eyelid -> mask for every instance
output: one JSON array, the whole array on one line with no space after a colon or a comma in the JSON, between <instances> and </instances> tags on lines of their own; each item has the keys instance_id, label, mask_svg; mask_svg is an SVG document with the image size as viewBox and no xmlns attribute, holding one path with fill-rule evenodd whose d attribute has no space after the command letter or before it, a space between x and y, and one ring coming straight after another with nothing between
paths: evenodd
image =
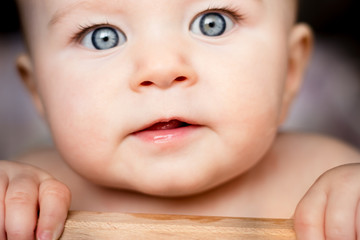
<instances>
[{"instance_id":1,"label":"eyelid","mask_svg":"<svg viewBox=\"0 0 360 240\"><path fill-rule=\"evenodd\" d=\"M237 23L241 22L244 18L244 15L239 13L239 11L237 8L233 7L226 6L224 7L210 7L204 11L203 11L199 13L193 18L192 22L197 18L202 15L207 14L205 13L215 12L219 13L224 14L230 18L232 20Z\"/></svg>"},{"instance_id":2,"label":"eyelid","mask_svg":"<svg viewBox=\"0 0 360 240\"><path fill-rule=\"evenodd\" d=\"M71 40L73 41L71 42L81 43L85 36L92 31L102 27L108 27L113 28L120 32L120 33L124 34L120 29L113 25L108 23L100 23L98 24L79 25L78 26L78 30L74 35Z\"/></svg>"},{"instance_id":3,"label":"eyelid","mask_svg":"<svg viewBox=\"0 0 360 240\"><path fill-rule=\"evenodd\" d=\"M231 7L209 7L208 9L201 12L195 15L190 24L189 29L193 34L203 36L214 38L215 37L219 37L231 30L237 25L241 23L244 18L244 15L240 14L238 9ZM222 29L217 28L215 31L211 31L211 29L209 33L200 26L205 16L210 16L214 14L215 17L217 15L223 19L219 21L224 21L224 25ZM218 29L221 32L216 32Z\"/></svg>"}]
</instances>

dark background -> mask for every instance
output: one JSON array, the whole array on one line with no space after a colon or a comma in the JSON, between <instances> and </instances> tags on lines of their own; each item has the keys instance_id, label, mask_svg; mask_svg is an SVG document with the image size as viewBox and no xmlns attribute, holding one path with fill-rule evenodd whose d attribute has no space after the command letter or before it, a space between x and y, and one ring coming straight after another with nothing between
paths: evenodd
<instances>
[{"instance_id":1,"label":"dark background","mask_svg":"<svg viewBox=\"0 0 360 240\"><path fill-rule=\"evenodd\" d=\"M18 19L17 12L14 0L4 0L1 2L3 2L0 6L0 33L5 33L14 32L19 30L19 23Z\"/></svg>"},{"instance_id":2,"label":"dark background","mask_svg":"<svg viewBox=\"0 0 360 240\"><path fill-rule=\"evenodd\" d=\"M360 42L359 33L359 19L360 1L356 0L301 0L300 5L300 13L299 19L303 21L308 22L313 28L317 34L330 35L342 35L346 37L351 37Z\"/></svg>"}]
</instances>

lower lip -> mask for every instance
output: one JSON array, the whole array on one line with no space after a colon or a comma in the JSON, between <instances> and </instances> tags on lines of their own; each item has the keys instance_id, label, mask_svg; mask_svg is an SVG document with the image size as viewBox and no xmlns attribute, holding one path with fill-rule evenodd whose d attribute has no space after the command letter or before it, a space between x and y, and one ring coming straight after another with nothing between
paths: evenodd
<instances>
[{"instance_id":1,"label":"lower lip","mask_svg":"<svg viewBox=\"0 0 360 240\"><path fill-rule=\"evenodd\" d=\"M189 126L172 129L166 130L155 130L143 131L135 133L134 134L135 137L137 137L143 141L150 143L157 144L162 144L171 143L179 141L187 136L188 136L197 129L199 128L199 126L191 125Z\"/></svg>"}]
</instances>

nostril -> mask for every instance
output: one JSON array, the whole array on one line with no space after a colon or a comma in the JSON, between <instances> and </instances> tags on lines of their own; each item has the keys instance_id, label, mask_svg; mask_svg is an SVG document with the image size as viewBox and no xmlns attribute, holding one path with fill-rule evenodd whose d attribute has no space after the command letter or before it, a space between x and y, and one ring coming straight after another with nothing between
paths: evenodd
<instances>
[{"instance_id":1,"label":"nostril","mask_svg":"<svg viewBox=\"0 0 360 240\"><path fill-rule=\"evenodd\" d=\"M141 86L149 86L153 84L151 81L145 81L141 83Z\"/></svg>"},{"instance_id":2,"label":"nostril","mask_svg":"<svg viewBox=\"0 0 360 240\"><path fill-rule=\"evenodd\" d=\"M180 81L185 81L187 78L183 76L180 76L176 78L175 81L182 82Z\"/></svg>"},{"instance_id":3,"label":"nostril","mask_svg":"<svg viewBox=\"0 0 360 240\"><path fill-rule=\"evenodd\" d=\"M186 81L187 79L188 78L184 76L180 76L176 78L175 77L174 81L179 82ZM144 81L139 85L144 86L150 86L154 84L154 82L150 81Z\"/></svg>"}]
</instances>

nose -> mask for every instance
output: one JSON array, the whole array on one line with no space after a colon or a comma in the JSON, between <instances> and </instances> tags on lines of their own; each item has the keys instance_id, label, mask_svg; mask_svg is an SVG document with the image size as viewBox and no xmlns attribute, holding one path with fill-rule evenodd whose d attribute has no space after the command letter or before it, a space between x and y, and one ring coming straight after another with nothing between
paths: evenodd
<instances>
[{"instance_id":1,"label":"nose","mask_svg":"<svg viewBox=\"0 0 360 240\"><path fill-rule=\"evenodd\" d=\"M135 73L130 83L131 87L134 91L139 91L155 87L164 90L176 86L188 87L194 85L197 81L197 76L193 67L190 61L190 53L185 51L178 46L180 45L173 42L169 42L166 44L159 42L153 43L151 44L142 44L142 48L137 48L135 62Z\"/></svg>"}]
</instances>

